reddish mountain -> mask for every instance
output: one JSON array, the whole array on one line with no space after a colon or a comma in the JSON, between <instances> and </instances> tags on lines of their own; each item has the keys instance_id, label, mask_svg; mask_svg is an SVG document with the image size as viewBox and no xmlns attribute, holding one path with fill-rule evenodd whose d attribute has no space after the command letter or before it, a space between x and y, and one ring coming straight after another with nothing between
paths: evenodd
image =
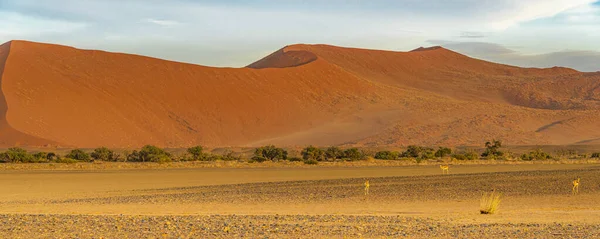
<instances>
[{"instance_id":1,"label":"reddish mountain","mask_svg":"<svg viewBox=\"0 0 600 239\"><path fill-rule=\"evenodd\" d=\"M0 146L5 147L16 145L78 147L138 147L145 144L153 144L165 147L183 147L199 144L210 146L251 146L272 143L282 145L334 145L341 144L364 145L467 145L478 144L490 138L499 138L510 144L600 144L600 75L563 68L540 69L512 67L473 59L440 47L423 48L410 52L395 52L345 48L323 45L295 45L286 47L244 68L216 68L166 61L142 56L75 49L70 47L19 41L14 41L0 46Z\"/></svg>"}]
</instances>

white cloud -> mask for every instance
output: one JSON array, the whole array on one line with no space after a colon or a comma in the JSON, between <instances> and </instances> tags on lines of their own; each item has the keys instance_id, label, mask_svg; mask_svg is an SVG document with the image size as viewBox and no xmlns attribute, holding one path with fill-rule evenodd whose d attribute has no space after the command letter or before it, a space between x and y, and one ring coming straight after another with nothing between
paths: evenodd
<instances>
[{"instance_id":1,"label":"white cloud","mask_svg":"<svg viewBox=\"0 0 600 239\"><path fill-rule=\"evenodd\" d=\"M86 24L82 22L73 22L42 18L13 12L0 11L0 22L2 22L2 27L0 27L0 36L9 37L27 37L40 36L46 34L68 33L85 28Z\"/></svg>"},{"instance_id":2,"label":"white cloud","mask_svg":"<svg viewBox=\"0 0 600 239\"><path fill-rule=\"evenodd\" d=\"M181 22L170 20L162 20L150 18L146 19L144 19L144 21L150 23L162 26L170 26L179 25L180 23Z\"/></svg>"}]
</instances>

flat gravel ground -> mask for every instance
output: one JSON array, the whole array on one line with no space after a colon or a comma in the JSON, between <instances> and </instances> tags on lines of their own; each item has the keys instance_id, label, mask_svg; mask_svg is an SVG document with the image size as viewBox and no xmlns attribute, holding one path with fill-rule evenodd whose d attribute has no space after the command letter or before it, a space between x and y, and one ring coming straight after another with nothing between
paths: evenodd
<instances>
[{"instance_id":1,"label":"flat gravel ground","mask_svg":"<svg viewBox=\"0 0 600 239\"><path fill-rule=\"evenodd\" d=\"M297 215L275 215L255 216L233 215L199 216L101 216L79 215L0 215L0 232L4 238L325 238L475 238L596 238L600 233L600 225L544 224L494 224L460 225L445 221L397 216L362 216L328 215L309 216Z\"/></svg>"},{"instance_id":2,"label":"flat gravel ground","mask_svg":"<svg viewBox=\"0 0 600 239\"><path fill-rule=\"evenodd\" d=\"M133 178L126 187L106 191L93 188L112 188L95 179L76 183L89 183L90 189L59 194L51 190L37 194L12 190L0 197L0 238L345 238L552 238L597 238L600 233L600 167L592 165L579 168L499 172L481 172L472 167L453 168L464 173L445 175L437 174L377 177L372 175L368 178L357 175L335 179L295 180L268 182L256 182L256 178L248 179L251 183L189 186L185 177L160 179L172 185L185 185L180 187L147 184L144 180L154 177ZM499 212L493 215L479 215L479 200L482 194L494 189L503 194ZM71 173L55 174L61 181L43 182L57 189ZM572 179L581 177L580 195L571 195ZM29 177L37 177L36 174L13 175L26 184ZM363 185L367 178L370 182L370 195L364 195ZM129 178L128 172L114 172L113 177ZM200 172L189 177L211 177ZM312 172L316 178L319 172L329 173L325 170ZM82 181L87 179L77 174ZM475 173L466 172L472 169Z\"/></svg>"}]
</instances>

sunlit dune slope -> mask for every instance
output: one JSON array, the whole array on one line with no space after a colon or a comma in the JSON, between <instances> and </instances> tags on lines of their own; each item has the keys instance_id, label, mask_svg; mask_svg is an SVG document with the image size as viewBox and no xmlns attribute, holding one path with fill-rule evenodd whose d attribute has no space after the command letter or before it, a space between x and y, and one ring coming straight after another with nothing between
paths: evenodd
<instances>
[{"instance_id":1,"label":"sunlit dune slope","mask_svg":"<svg viewBox=\"0 0 600 239\"><path fill-rule=\"evenodd\" d=\"M70 47L20 41L14 41L2 46L0 52L2 96L0 102L0 146L6 147L15 145L89 147L103 146L125 148L153 144L164 147L183 147L200 144L208 146L253 146L271 143L282 145L405 145L409 144L448 145L477 144L492 137L500 138L509 144L555 144L588 143L600 138L600 120L591 115L598 115L598 90L600 83L598 75L562 68L540 69L512 67L478 60L438 47L409 52L394 52L346 48L323 45L296 45L288 46L244 68L215 68L167 61L142 56L75 49Z\"/></svg>"}]
</instances>

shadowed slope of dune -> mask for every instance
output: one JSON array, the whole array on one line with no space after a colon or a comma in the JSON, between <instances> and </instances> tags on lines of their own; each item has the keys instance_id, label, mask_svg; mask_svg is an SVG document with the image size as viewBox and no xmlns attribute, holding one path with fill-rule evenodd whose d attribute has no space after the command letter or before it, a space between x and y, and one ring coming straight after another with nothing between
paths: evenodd
<instances>
[{"instance_id":1,"label":"shadowed slope of dune","mask_svg":"<svg viewBox=\"0 0 600 239\"><path fill-rule=\"evenodd\" d=\"M6 119L7 115L8 106L3 93L3 89L2 85L4 68L7 61L10 50L11 42L0 45L0 147L9 147L25 145L48 146L55 144L51 141L42 139L25 134L16 130L9 125Z\"/></svg>"},{"instance_id":2,"label":"shadowed slope of dune","mask_svg":"<svg viewBox=\"0 0 600 239\"><path fill-rule=\"evenodd\" d=\"M470 58L440 47L426 48L410 52L396 52L346 48L324 45L296 45L288 46L244 68L215 68L174 62L134 55L77 49L69 47L13 40L3 73L2 85L7 111L4 125L32 137L79 147L103 146L128 148L151 144L166 147L184 147L200 144L208 146L254 146L267 144L292 145L401 145L416 144L439 145L477 145L491 138L499 138L510 144L561 144L593 142L600 137L600 121L593 116L599 114L598 91L600 80L597 74L578 72L572 69L556 67L548 69L522 68L497 64ZM1 135L3 141L14 141L15 137ZM559 121L569 123L551 125Z\"/></svg>"}]
</instances>

